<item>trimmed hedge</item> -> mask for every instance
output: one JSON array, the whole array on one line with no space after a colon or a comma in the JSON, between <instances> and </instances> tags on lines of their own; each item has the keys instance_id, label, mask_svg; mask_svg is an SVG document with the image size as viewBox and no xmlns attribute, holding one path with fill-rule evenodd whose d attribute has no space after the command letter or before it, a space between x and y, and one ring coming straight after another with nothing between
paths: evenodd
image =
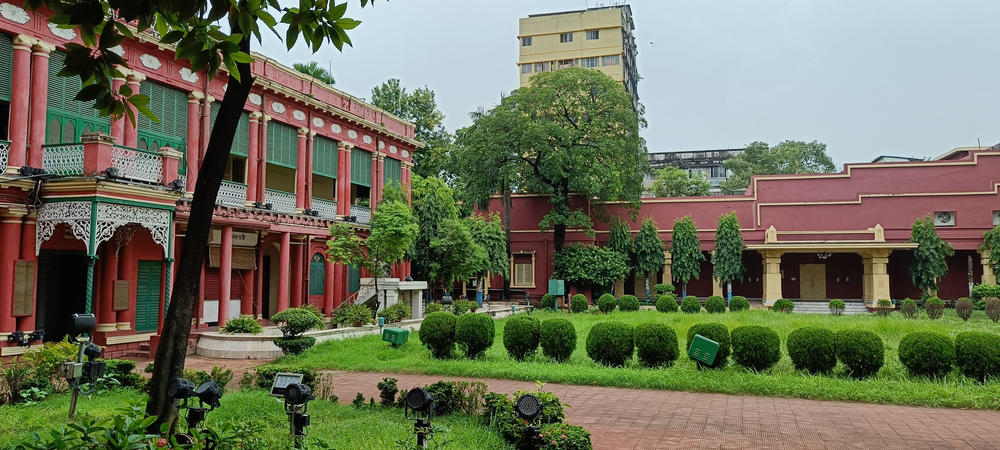
<instances>
[{"instance_id":1,"label":"trimmed hedge","mask_svg":"<svg viewBox=\"0 0 1000 450\"><path fill-rule=\"evenodd\" d=\"M908 318L913 318L917 315L918 309L915 301L909 298L905 298L902 302L900 310L903 315Z\"/></svg>"},{"instance_id":2,"label":"trimmed hedge","mask_svg":"<svg viewBox=\"0 0 1000 450\"><path fill-rule=\"evenodd\" d=\"M794 309L794 304L791 300L785 299L778 299L772 306L772 310L778 312L791 313Z\"/></svg>"},{"instance_id":3,"label":"trimmed hedge","mask_svg":"<svg viewBox=\"0 0 1000 450\"><path fill-rule=\"evenodd\" d=\"M525 356L535 351L539 347L540 329L540 324L538 319L526 314L517 314L507 320L504 328L503 337L503 341L505 348L510 356L516 360L523 360Z\"/></svg>"},{"instance_id":4,"label":"trimmed hedge","mask_svg":"<svg viewBox=\"0 0 1000 450\"><path fill-rule=\"evenodd\" d=\"M637 297L630 295L623 295L618 299L617 303L619 310L623 311L638 311L640 308L640 303Z\"/></svg>"},{"instance_id":5,"label":"trimmed hedge","mask_svg":"<svg viewBox=\"0 0 1000 450\"><path fill-rule=\"evenodd\" d=\"M495 330L495 322L491 316L484 314L463 314L457 318L455 326L455 340L459 347L465 354L468 358L475 358L479 356L494 344Z\"/></svg>"},{"instance_id":6,"label":"trimmed hedge","mask_svg":"<svg viewBox=\"0 0 1000 450\"><path fill-rule=\"evenodd\" d=\"M960 370L965 376L982 381L992 377L1000 377L1000 336L984 332L962 332L955 337L956 355L956 363Z\"/></svg>"},{"instance_id":7,"label":"trimmed hedge","mask_svg":"<svg viewBox=\"0 0 1000 450\"><path fill-rule=\"evenodd\" d=\"M732 353L734 361L745 368L759 372L768 369L778 362L781 356L779 335L772 329L757 325L735 327L731 333Z\"/></svg>"},{"instance_id":8,"label":"trimmed hedge","mask_svg":"<svg viewBox=\"0 0 1000 450\"><path fill-rule=\"evenodd\" d=\"M678 306L675 297L671 294L662 294L657 297L656 304L656 310L660 312L674 312L678 311Z\"/></svg>"},{"instance_id":9,"label":"trimmed hedge","mask_svg":"<svg viewBox=\"0 0 1000 450\"><path fill-rule=\"evenodd\" d=\"M552 295L548 294L544 294L540 300L540 307L543 309L547 309L554 310L556 307L556 297Z\"/></svg>"},{"instance_id":10,"label":"trimmed hedge","mask_svg":"<svg viewBox=\"0 0 1000 450\"><path fill-rule=\"evenodd\" d=\"M712 313L724 313L726 310L726 306L725 299L720 296L711 296L706 299L705 308L707 312Z\"/></svg>"},{"instance_id":11,"label":"trimmed hedge","mask_svg":"<svg viewBox=\"0 0 1000 450\"><path fill-rule=\"evenodd\" d=\"M690 327L687 333L687 347L690 348L694 337L697 334L714 341L720 345L716 358L710 368L720 368L725 366L729 355L731 351L731 342L729 330L726 326L720 323L703 323L694 325ZM704 366L702 363L695 360L698 366Z\"/></svg>"},{"instance_id":12,"label":"trimmed hedge","mask_svg":"<svg viewBox=\"0 0 1000 450\"><path fill-rule=\"evenodd\" d=\"M457 317L450 312L444 311L430 313L424 319L418 331L418 336L421 342L430 350L433 357L438 358L445 358L451 355L456 343L456 327Z\"/></svg>"},{"instance_id":13,"label":"trimmed hedge","mask_svg":"<svg viewBox=\"0 0 1000 450\"><path fill-rule=\"evenodd\" d=\"M665 324L657 323L646 323L636 326L634 337L638 358L641 364L652 367L665 365L670 367L675 362L679 355L678 339L673 328Z\"/></svg>"},{"instance_id":14,"label":"trimmed hedge","mask_svg":"<svg viewBox=\"0 0 1000 450\"><path fill-rule=\"evenodd\" d=\"M316 338L309 336L298 336L296 337L278 337L273 339L272 342L281 349L284 355L294 355L299 354L316 344Z\"/></svg>"},{"instance_id":15,"label":"trimmed hedge","mask_svg":"<svg viewBox=\"0 0 1000 450\"><path fill-rule=\"evenodd\" d=\"M589 301L585 295L581 294L576 294L571 297L571 311L574 313L579 313L586 312L589 308Z\"/></svg>"},{"instance_id":16,"label":"trimmed hedge","mask_svg":"<svg viewBox=\"0 0 1000 450\"><path fill-rule=\"evenodd\" d=\"M967 321L971 316L974 311L974 305L971 300L967 297L962 297L957 300L955 307L956 313L963 321Z\"/></svg>"},{"instance_id":17,"label":"trimmed hedge","mask_svg":"<svg viewBox=\"0 0 1000 450\"><path fill-rule=\"evenodd\" d=\"M607 366L621 366L634 354L634 330L626 323L618 321L599 322L593 326L587 336L586 347L588 356L594 361Z\"/></svg>"},{"instance_id":18,"label":"trimmed hedge","mask_svg":"<svg viewBox=\"0 0 1000 450\"><path fill-rule=\"evenodd\" d=\"M615 298L612 294L604 294L599 297L597 304L599 309L602 313L609 313L613 311L617 306L617 302Z\"/></svg>"},{"instance_id":19,"label":"trimmed hedge","mask_svg":"<svg viewBox=\"0 0 1000 450\"><path fill-rule=\"evenodd\" d=\"M701 311L701 305L697 297L693 296L684 297L680 306L681 311L685 313L697 313Z\"/></svg>"},{"instance_id":20,"label":"trimmed hedge","mask_svg":"<svg viewBox=\"0 0 1000 450\"><path fill-rule=\"evenodd\" d=\"M558 362L566 361L571 355L576 347L577 336L575 328L569 320L561 318L553 318L541 322L540 327L540 344L544 355L552 358Z\"/></svg>"},{"instance_id":21,"label":"trimmed hedge","mask_svg":"<svg viewBox=\"0 0 1000 450\"><path fill-rule=\"evenodd\" d=\"M864 378L877 373L884 363L884 346L881 338L871 331L855 329L853 330L841 330L836 335L836 349L837 357L848 369L848 373L855 378Z\"/></svg>"},{"instance_id":22,"label":"trimmed hedge","mask_svg":"<svg viewBox=\"0 0 1000 450\"><path fill-rule=\"evenodd\" d=\"M932 332L914 332L906 335L900 340L898 347L898 357L900 361L913 375L917 375L938 377L943 376L950 372L955 361L955 345L949 337L943 334Z\"/></svg>"},{"instance_id":23,"label":"trimmed hedge","mask_svg":"<svg viewBox=\"0 0 1000 450\"><path fill-rule=\"evenodd\" d=\"M829 373L836 365L837 361L835 339L834 333L827 329L818 327L804 327L793 331L788 336L786 342L787 351L794 366L798 370L805 370L811 373Z\"/></svg>"},{"instance_id":24,"label":"trimmed hedge","mask_svg":"<svg viewBox=\"0 0 1000 450\"><path fill-rule=\"evenodd\" d=\"M935 320L941 317L945 306L943 301L938 297L934 296L927 299L925 303L925 310L927 314L930 319Z\"/></svg>"},{"instance_id":25,"label":"trimmed hedge","mask_svg":"<svg viewBox=\"0 0 1000 450\"><path fill-rule=\"evenodd\" d=\"M730 300L729 304L729 308L730 312L735 312L749 310L750 306L749 302L746 297L740 296L733 296Z\"/></svg>"}]
</instances>

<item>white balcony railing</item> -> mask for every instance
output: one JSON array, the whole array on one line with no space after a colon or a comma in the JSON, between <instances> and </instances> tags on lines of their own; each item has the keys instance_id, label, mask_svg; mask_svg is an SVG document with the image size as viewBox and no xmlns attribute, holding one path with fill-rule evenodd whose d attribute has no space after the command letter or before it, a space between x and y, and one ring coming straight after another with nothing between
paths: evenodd
<instances>
[{"instance_id":1,"label":"white balcony railing","mask_svg":"<svg viewBox=\"0 0 1000 450\"><path fill-rule=\"evenodd\" d=\"M160 155L152 152L116 145L114 145L111 154L111 167L117 170L117 176L125 179L160 184L163 179L163 161Z\"/></svg>"},{"instance_id":2,"label":"white balcony railing","mask_svg":"<svg viewBox=\"0 0 1000 450\"><path fill-rule=\"evenodd\" d=\"M271 189L265 189L265 203L271 204L272 210L283 213L294 213L296 208L296 198L295 194Z\"/></svg>"},{"instance_id":3,"label":"white balcony railing","mask_svg":"<svg viewBox=\"0 0 1000 450\"><path fill-rule=\"evenodd\" d=\"M312 198L312 209L318 212L320 217L330 219L336 218L337 202L324 199Z\"/></svg>"},{"instance_id":4,"label":"white balcony railing","mask_svg":"<svg viewBox=\"0 0 1000 450\"><path fill-rule=\"evenodd\" d=\"M8 164L9 154L10 141L4 140L0 140L0 175L2 175L6 170Z\"/></svg>"},{"instance_id":5,"label":"white balcony railing","mask_svg":"<svg viewBox=\"0 0 1000 450\"><path fill-rule=\"evenodd\" d=\"M371 212L370 208L362 206L356 205L351 205L350 210L350 215L356 217L357 223L361 223L366 224L370 223L371 217Z\"/></svg>"},{"instance_id":6,"label":"white balcony railing","mask_svg":"<svg viewBox=\"0 0 1000 450\"><path fill-rule=\"evenodd\" d=\"M61 144L43 145L43 168L47 173L65 176L82 176L84 164L84 145L78 142L76 143L67 143Z\"/></svg>"},{"instance_id":7,"label":"white balcony railing","mask_svg":"<svg viewBox=\"0 0 1000 450\"><path fill-rule=\"evenodd\" d=\"M234 207L244 207L247 196L247 185L241 183L225 180L223 180L220 186L216 199L216 204L219 205Z\"/></svg>"}]
</instances>

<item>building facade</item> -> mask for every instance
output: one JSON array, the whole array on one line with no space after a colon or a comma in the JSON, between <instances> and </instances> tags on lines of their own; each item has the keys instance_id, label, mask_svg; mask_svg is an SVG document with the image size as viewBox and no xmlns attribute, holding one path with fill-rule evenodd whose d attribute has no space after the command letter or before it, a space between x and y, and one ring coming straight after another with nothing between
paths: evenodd
<instances>
[{"instance_id":1,"label":"building facade","mask_svg":"<svg viewBox=\"0 0 1000 450\"><path fill-rule=\"evenodd\" d=\"M920 298L921 292L913 285L908 271L915 243L909 242L912 222L930 213L939 235L955 248L955 255L948 259L948 273L939 281L939 296L948 300L970 295L971 283L997 283L988 252L980 250L985 232L1000 224L1000 145L988 149L951 152L934 161L848 164L837 174L754 176L746 195L643 199L638 214L639 221L649 216L657 222L661 237L669 249L673 221L688 214L695 220L705 258L700 277L687 283L688 294L702 297L722 294L723 286L712 278L711 253L714 249L715 229L720 215L736 212L746 246L744 253L744 279L733 284L733 293L770 304L781 298L822 301L829 299L862 300L870 304L880 299ZM546 292L548 279L552 278L553 244L551 232L539 230L538 224L550 208L546 197L521 194L514 199L511 219L512 289L536 299ZM606 244L609 227L594 212L596 233L592 238L582 231L568 231L566 243ZM645 279L631 279L616 285L616 292L645 296ZM653 277L655 282L673 283L670 253L666 251L664 268ZM625 204L613 203L605 205L610 216L630 217ZM490 204L491 211L502 211L498 198ZM640 223L629 222L636 233Z\"/></svg>"},{"instance_id":2,"label":"building facade","mask_svg":"<svg viewBox=\"0 0 1000 450\"><path fill-rule=\"evenodd\" d=\"M94 312L99 320L95 340L113 356L138 348L158 332L169 302L175 262L184 243L191 197L219 103L228 86L225 72L211 79L174 59L172 49L146 33L116 49L130 62L121 82L148 96L158 123L140 114L136 123L100 117L90 104L73 100L80 87L79 79L56 76L63 66L65 44L80 41L75 31L51 26L44 11L27 11L19 0L10 0L0 13L0 356L18 354L26 348L7 342L10 335L43 331L46 340L63 338L71 312ZM251 68L257 80L243 111L216 206L208 258L204 264L194 326L204 326L246 313L262 319L286 308L312 303L328 314L361 289L360 271L326 261L324 253L331 223L346 220L363 232L388 183L400 184L408 193L413 149L418 146L412 124L258 54ZM409 273L408 262L396 265L393 276L404 277ZM42 168L46 175L24 178Z\"/></svg>"},{"instance_id":3,"label":"building facade","mask_svg":"<svg viewBox=\"0 0 1000 450\"><path fill-rule=\"evenodd\" d=\"M634 107L638 107L637 83L639 79L636 63L637 50L633 33L634 27L630 5L598 7L582 10L530 15L519 20L519 32L518 36L519 54L518 66L521 87L528 86L534 74L569 67L583 67L598 70L623 84L632 97Z\"/></svg>"},{"instance_id":4,"label":"building facade","mask_svg":"<svg viewBox=\"0 0 1000 450\"><path fill-rule=\"evenodd\" d=\"M720 193L720 184L727 179L730 173L723 165L724 161L743 152L743 148L733 149L701 150L685 151L648 153L650 172L644 179L644 188L649 189L655 179L656 170L670 166L676 167L685 170L692 176L703 176L711 185L711 192L714 196Z\"/></svg>"}]
</instances>

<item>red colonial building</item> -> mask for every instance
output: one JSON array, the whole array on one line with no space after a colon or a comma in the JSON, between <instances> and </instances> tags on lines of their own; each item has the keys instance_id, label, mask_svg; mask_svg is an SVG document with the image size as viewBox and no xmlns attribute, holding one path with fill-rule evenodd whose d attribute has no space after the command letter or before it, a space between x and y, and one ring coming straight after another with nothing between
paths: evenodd
<instances>
[{"instance_id":1,"label":"red colonial building","mask_svg":"<svg viewBox=\"0 0 1000 450\"><path fill-rule=\"evenodd\" d=\"M987 149L957 148L932 161L848 164L837 174L755 176L744 195L726 196L642 199L638 222L630 222L634 234L643 218L652 217L658 225L661 237L669 249L673 221L688 214L694 219L706 259L699 278L688 282L688 294L699 296L722 295L723 287L713 279L710 254L714 249L715 229L720 216L734 211L738 216L746 246L744 254L745 278L733 284L733 294L764 301L765 306L780 298L823 301L830 299L863 300L870 304L880 299L920 298L921 292L913 286L908 271L914 244L909 242L913 220L931 213L939 235L956 248L955 255L948 260L949 272L939 283L941 298L953 299L969 295L969 283L997 283L986 252L979 251L984 233L1000 223L1000 145ZM511 220L511 287L537 298L547 291L547 280L552 278L553 245L551 232L539 230L538 223L550 208L545 196L515 195ZM608 238L608 225L594 216L596 235L591 238L581 231L568 231L566 245L577 242L604 245ZM645 279L620 280L615 292L645 296ZM671 283L671 255L665 251L666 262L654 282ZM630 217L625 204L606 204L610 216ZM491 211L503 211L496 197L489 206ZM493 279L494 287L502 280Z\"/></svg>"},{"instance_id":2,"label":"red colonial building","mask_svg":"<svg viewBox=\"0 0 1000 450\"><path fill-rule=\"evenodd\" d=\"M146 33L116 49L130 62L125 79L117 80L148 96L159 124L139 114L137 123L100 117L90 105L73 99L80 87L79 79L56 76L63 66L65 44L80 41L77 32L48 24L46 12L25 10L20 0L9 0L0 7L0 357L21 353L25 349L7 341L11 333L43 330L47 340L63 337L70 313L92 311L99 318L95 342L108 346L112 356L137 348L157 333L173 280L174 264L184 240L192 193L215 115L228 83L224 73L211 79L174 59L172 49ZM312 303L327 313L359 289L359 271L325 261L324 252L331 223L346 220L363 230L389 181L409 187L413 149L419 146L410 123L258 54L252 67L256 82L244 109L223 184L217 198L209 256L204 267L196 327L244 314L263 318L288 307ZM394 276L405 277L410 271L405 262L394 268ZM30 177L34 169L43 169L47 175Z\"/></svg>"}]
</instances>

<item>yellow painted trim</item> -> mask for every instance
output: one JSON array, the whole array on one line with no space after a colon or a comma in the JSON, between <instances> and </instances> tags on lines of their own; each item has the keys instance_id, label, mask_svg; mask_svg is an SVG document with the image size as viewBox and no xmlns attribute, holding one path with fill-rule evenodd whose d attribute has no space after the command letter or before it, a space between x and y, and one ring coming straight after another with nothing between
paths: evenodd
<instances>
[{"instance_id":1,"label":"yellow painted trim","mask_svg":"<svg viewBox=\"0 0 1000 450\"><path fill-rule=\"evenodd\" d=\"M855 242L849 241L841 242L819 241L813 242L788 242L764 244L750 244L746 246L746 250L790 250L809 251L835 249L856 249L860 250L869 249L909 249L918 247L918 243L908 243Z\"/></svg>"},{"instance_id":2,"label":"yellow painted trim","mask_svg":"<svg viewBox=\"0 0 1000 450\"><path fill-rule=\"evenodd\" d=\"M107 337L106 341L108 345L114 345L148 341L155 333L145 333L141 334L129 335L121 336L117 336Z\"/></svg>"}]
</instances>

